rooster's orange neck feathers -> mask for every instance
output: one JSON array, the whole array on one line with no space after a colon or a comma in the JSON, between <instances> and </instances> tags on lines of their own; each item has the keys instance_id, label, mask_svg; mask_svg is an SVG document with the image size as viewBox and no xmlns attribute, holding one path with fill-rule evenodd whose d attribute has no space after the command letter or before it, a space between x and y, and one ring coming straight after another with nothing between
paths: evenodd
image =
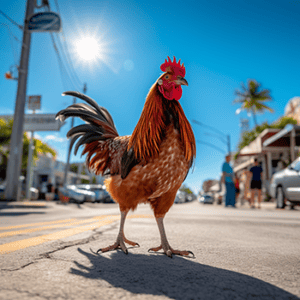
<instances>
[{"instance_id":1,"label":"rooster's orange neck feathers","mask_svg":"<svg viewBox=\"0 0 300 300\"><path fill-rule=\"evenodd\" d=\"M162 96L157 89L157 82L151 88L147 96L145 104L140 118L129 141L128 149L133 148L136 158L142 161L148 162L151 157L158 155L160 146L164 135L163 134L166 128L165 119L166 121L165 110L167 109ZM180 137L184 147L185 158L189 161L192 161L196 154L195 138L191 127L178 101L169 101L168 105L172 106L172 110L178 120L179 125Z\"/></svg>"}]
</instances>

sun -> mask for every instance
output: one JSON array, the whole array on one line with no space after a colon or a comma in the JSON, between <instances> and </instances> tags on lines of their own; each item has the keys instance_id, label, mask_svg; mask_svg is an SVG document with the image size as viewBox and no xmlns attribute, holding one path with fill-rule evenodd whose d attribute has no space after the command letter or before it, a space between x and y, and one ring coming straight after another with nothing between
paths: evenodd
<instances>
[{"instance_id":1,"label":"sun","mask_svg":"<svg viewBox=\"0 0 300 300\"><path fill-rule=\"evenodd\" d=\"M116 73L118 72L118 66L112 56L113 48L116 42L111 40L105 30L100 31L95 27L94 31L84 30L80 30L75 33L72 38L72 50L71 52L74 57L76 65L81 67L90 71L94 71L100 68L104 65Z\"/></svg>"},{"instance_id":2,"label":"sun","mask_svg":"<svg viewBox=\"0 0 300 300\"><path fill-rule=\"evenodd\" d=\"M96 61L96 60L101 58L101 45L98 39L94 37L83 37L78 40L75 43L76 52L79 58L84 61L89 62Z\"/></svg>"}]
</instances>

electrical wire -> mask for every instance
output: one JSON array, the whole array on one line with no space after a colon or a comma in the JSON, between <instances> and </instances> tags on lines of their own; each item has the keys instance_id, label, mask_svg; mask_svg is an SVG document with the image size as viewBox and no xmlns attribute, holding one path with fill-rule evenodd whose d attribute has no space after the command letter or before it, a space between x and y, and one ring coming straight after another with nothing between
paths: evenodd
<instances>
[{"instance_id":1,"label":"electrical wire","mask_svg":"<svg viewBox=\"0 0 300 300\"><path fill-rule=\"evenodd\" d=\"M20 25L12 19L1 10L0 9L0 13L12 23L20 29L23 30L23 26Z\"/></svg>"},{"instance_id":2,"label":"electrical wire","mask_svg":"<svg viewBox=\"0 0 300 300\"><path fill-rule=\"evenodd\" d=\"M15 36L13 34L11 30L9 25L5 23L0 23L0 25L6 26L8 30L9 34L9 38L10 40L11 46L13 53L14 64L17 65L17 55L16 50L13 43L13 38L20 43L22 42Z\"/></svg>"},{"instance_id":3,"label":"electrical wire","mask_svg":"<svg viewBox=\"0 0 300 300\"><path fill-rule=\"evenodd\" d=\"M51 31L50 33L52 42L58 61L59 68L61 77L63 82L63 86L67 91L66 86L67 84L69 87L69 82L75 89L76 90L81 90L81 86L83 85L79 79L77 75L73 66L71 58L68 55L68 51L65 51L64 47L61 42L60 37L58 34L54 35ZM50 11L50 5L48 2L48 5L43 7L45 11L46 10ZM55 1L56 7L59 14L60 14L58 5L57 1ZM63 33L63 28L62 31ZM67 83L68 80L68 85Z\"/></svg>"},{"instance_id":4,"label":"electrical wire","mask_svg":"<svg viewBox=\"0 0 300 300\"><path fill-rule=\"evenodd\" d=\"M66 40L67 40L65 35L63 27L62 27L61 31L62 39L63 42L61 43L60 41L61 49L62 49L65 56L66 57L69 64L73 72L73 75L76 81L78 82L80 86L83 86L83 84L80 80L75 71L74 66L72 62L72 60L69 54L70 53L68 47ZM57 11L61 17L61 15L59 7L58 2L59 1L55 0L54 1ZM57 34L56 34L57 36L59 35Z\"/></svg>"},{"instance_id":5,"label":"electrical wire","mask_svg":"<svg viewBox=\"0 0 300 300\"><path fill-rule=\"evenodd\" d=\"M66 68L60 55L59 50L56 44L53 34L51 32L51 38L54 49L57 56L59 67L60 72L63 83L64 89L68 90L67 85L69 88L70 84L76 89L74 90L80 90L71 78ZM68 84L67 82L68 80Z\"/></svg>"},{"instance_id":6,"label":"electrical wire","mask_svg":"<svg viewBox=\"0 0 300 300\"><path fill-rule=\"evenodd\" d=\"M56 41L59 48L62 56L64 60L68 66L70 71L70 75L71 75L73 81L77 83L75 84L82 87L83 85L79 79L77 75L73 66L72 61L69 56L68 53L68 51L66 51L61 41L59 34L56 33L55 35L56 37Z\"/></svg>"}]
</instances>

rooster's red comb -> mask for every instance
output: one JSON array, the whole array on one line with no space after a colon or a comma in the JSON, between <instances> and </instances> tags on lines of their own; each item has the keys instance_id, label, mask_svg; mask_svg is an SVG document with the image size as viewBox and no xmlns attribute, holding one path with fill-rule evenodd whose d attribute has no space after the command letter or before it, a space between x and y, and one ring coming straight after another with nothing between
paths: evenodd
<instances>
[{"instance_id":1,"label":"rooster's red comb","mask_svg":"<svg viewBox=\"0 0 300 300\"><path fill-rule=\"evenodd\" d=\"M170 58L169 56L167 61L167 58L164 63L160 66L160 69L164 72L171 72L176 74L174 75L179 75L183 77L185 76L185 69L184 64L180 65L180 58L178 62L176 62L176 58L174 57L173 63Z\"/></svg>"}]
</instances>

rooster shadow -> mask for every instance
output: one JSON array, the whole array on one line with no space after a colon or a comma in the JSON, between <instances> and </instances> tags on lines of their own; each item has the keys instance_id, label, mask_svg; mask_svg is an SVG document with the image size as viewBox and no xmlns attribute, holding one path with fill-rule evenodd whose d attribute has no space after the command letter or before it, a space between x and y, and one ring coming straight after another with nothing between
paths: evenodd
<instances>
[{"instance_id":1,"label":"rooster shadow","mask_svg":"<svg viewBox=\"0 0 300 300\"><path fill-rule=\"evenodd\" d=\"M172 299L238 299L263 299L282 300L286 299L293 300L300 299L296 296L280 288L256 278L236 272L218 268L198 263L193 260L177 256L170 259L164 255L154 254L149 255L135 254L130 253L126 255L121 251L111 252L109 257L106 255L98 255L78 248L78 252L88 258L90 262L87 266L74 261L77 268L71 268L70 273L93 280L104 280L114 287L123 289L135 294L143 294L167 296Z\"/></svg>"}]
</instances>

